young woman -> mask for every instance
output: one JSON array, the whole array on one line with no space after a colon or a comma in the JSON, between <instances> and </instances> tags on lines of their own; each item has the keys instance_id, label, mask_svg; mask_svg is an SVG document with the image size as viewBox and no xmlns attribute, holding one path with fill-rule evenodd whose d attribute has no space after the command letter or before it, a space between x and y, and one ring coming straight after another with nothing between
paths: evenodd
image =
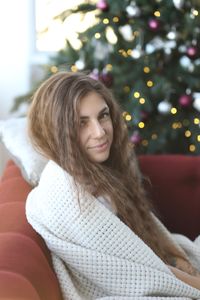
<instances>
[{"instance_id":1,"label":"young woman","mask_svg":"<svg viewBox=\"0 0 200 300\"><path fill-rule=\"evenodd\" d=\"M26 207L27 219L32 226L44 239L52 254L53 264L65 299L166 299L167 295L171 299L200 299L200 246L191 242L186 238L178 235L175 239L158 220L152 212L152 208L146 198L142 183L142 177L138 169L133 147L129 143L127 129L123 120L121 110L108 89L101 83L84 74L63 72L54 75L42 84L35 94L29 112L29 133L32 141L37 150L47 157L49 161L42 174L39 185L28 195Z\"/></svg>"}]
</instances>

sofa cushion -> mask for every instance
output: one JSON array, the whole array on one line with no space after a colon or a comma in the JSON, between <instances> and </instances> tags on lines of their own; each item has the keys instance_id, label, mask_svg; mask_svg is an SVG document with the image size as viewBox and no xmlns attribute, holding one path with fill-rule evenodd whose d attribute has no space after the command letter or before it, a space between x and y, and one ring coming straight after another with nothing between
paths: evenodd
<instances>
[{"instance_id":1,"label":"sofa cushion","mask_svg":"<svg viewBox=\"0 0 200 300\"><path fill-rule=\"evenodd\" d=\"M181 233L192 239L199 235L200 229L200 156L170 155L146 155L140 156L139 161L143 174L150 178L151 185L148 185L149 195L158 211L161 219L171 232Z\"/></svg>"},{"instance_id":2,"label":"sofa cushion","mask_svg":"<svg viewBox=\"0 0 200 300\"><path fill-rule=\"evenodd\" d=\"M31 188L23 178L21 177L16 176L16 177L13 176L12 178L8 179L2 181L0 185L0 203L8 202L12 201L19 202L17 201L22 201L24 202L28 194L31 190Z\"/></svg>"},{"instance_id":3,"label":"sofa cushion","mask_svg":"<svg viewBox=\"0 0 200 300\"><path fill-rule=\"evenodd\" d=\"M40 300L40 298L35 289L31 284L24 276L17 274L13 272L4 271L0 271L0 299L9 300Z\"/></svg>"},{"instance_id":4,"label":"sofa cushion","mask_svg":"<svg viewBox=\"0 0 200 300\"><path fill-rule=\"evenodd\" d=\"M13 118L5 120L0 120L0 140L8 151L11 157L19 167L23 175L24 179L28 182L33 186L37 185L41 174L45 166L48 161L45 157L36 151L32 145L28 135L27 124L27 117L21 117L19 118Z\"/></svg>"},{"instance_id":5,"label":"sofa cushion","mask_svg":"<svg viewBox=\"0 0 200 300\"><path fill-rule=\"evenodd\" d=\"M29 223L28 224L26 219L25 212L25 202L20 201L22 202L12 202L0 204L0 233L10 232L15 233L19 233L25 236L29 237L36 242L41 249L45 255L50 264L51 264L51 259L49 251L48 252L47 247L43 240L32 228ZM21 220L17 223L16 220Z\"/></svg>"},{"instance_id":6,"label":"sofa cushion","mask_svg":"<svg viewBox=\"0 0 200 300\"><path fill-rule=\"evenodd\" d=\"M0 180L0 182L4 181L13 177L21 177L21 172L19 168L16 168L16 166L13 161L9 160L6 165L6 167L4 171L3 177Z\"/></svg>"},{"instance_id":7,"label":"sofa cushion","mask_svg":"<svg viewBox=\"0 0 200 300\"><path fill-rule=\"evenodd\" d=\"M11 273L20 275L26 279L39 296L39 299L44 300L51 300L60 299L59 290L57 284L56 278L54 273L50 267L49 264L40 248L38 247L37 243L30 238L22 234L16 233L9 232L5 233L0 233L0 270L6 271ZM12 286L9 287L12 289Z\"/></svg>"}]
</instances>

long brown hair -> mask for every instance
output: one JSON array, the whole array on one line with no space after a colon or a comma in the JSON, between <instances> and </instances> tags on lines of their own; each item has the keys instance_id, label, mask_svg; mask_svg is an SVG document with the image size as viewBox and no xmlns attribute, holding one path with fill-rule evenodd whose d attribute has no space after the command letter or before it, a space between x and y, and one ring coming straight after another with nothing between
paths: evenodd
<instances>
[{"instance_id":1,"label":"long brown hair","mask_svg":"<svg viewBox=\"0 0 200 300\"><path fill-rule=\"evenodd\" d=\"M133 149L130 145L126 126L123 120L121 110L119 106L108 89L100 82L91 78L87 75L80 73L74 73L62 72L54 75L44 82L36 92L33 99L28 116L29 124L29 133L32 141L36 148L48 158L54 161L73 176L76 181L90 191L91 186L95 190L95 194L108 196L117 209L118 215L124 223L128 226L149 245L159 257L169 264L173 255L172 251L165 245L152 216L151 212L152 208L146 198ZM79 146L79 118L78 109L80 100L90 92L95 92L101 95L107 104L110 111L114 134L109 158L106 162L102 164L91 162Z\"/></svg>"}]
</instances>

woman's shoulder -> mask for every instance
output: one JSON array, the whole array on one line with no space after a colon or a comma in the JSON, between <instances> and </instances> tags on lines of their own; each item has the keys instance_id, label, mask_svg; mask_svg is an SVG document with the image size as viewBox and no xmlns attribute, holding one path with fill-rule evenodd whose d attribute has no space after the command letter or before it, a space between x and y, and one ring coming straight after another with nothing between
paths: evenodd
<instances>
[{"instance_id":1,"label":"woman's shoulder","mask_svg":"<svg viewBox=\"0 0 200 300\"><path fill-rule=\"evenodd\" d=\"M63 208L63 206L69 205L70 202L76 202L75 200L77 197L77 190L72 176L53 161L49 161L45 167L41 175L39 183L29 194L26 202L26 206L31 208L36 207L41 210L51 210Z\"/></svg>"},{"instance_id":2,"label":"woman's shoulder","mask_svg":"<svg viewBox=\"0 0 200 300\"><path fill-rule=\"evenodd\" d=\"M50 211L58 210L56 211L69 210L69 206L72 211L80 213L80 205L83 210L95 199L92 195L85 191L83 187L67 172L57 164L53 161L49 161L45 167L41 175L39 183L29 194L26 202L28 207L37 207L38 210Z\"/></svg>"},{"instance_id":3,"label":"woman's shoulder","mask_svg":"<svg viewBox=\"0 0 200 300\"><path fill-rule=\"evenodd\" d=\"M56 177L59 177L60 179L65 178L66 179L72 180L72 176L60 166L55 162L51 160L49 160L49 161L46 165L42 173L40 178L40 182L39 183L43 182L45 180L50 180L54 181Z\"/></svg>"},{"instance_id":4,"label":"woman's shoulder","mask_svg":"<svg viewBox=\"0 0 200 300\"><path fill-rule=\"evenodd\" d=\"M81 211L87 210L88 207L91 207L92 197L78 189L78 185L74 181L72 176L65 171L59 166L54 162L50 161L45 168L40 179L38 186L33 189L29 194L26 203L26 212L27 218L29 222L32 226L36 228L38 224L44 224L48 228L58 235L60 228L66 227L70 224L78 222L80 215Z\"/></svg>"},{"instance_id":5,"label":"woman's shoulder","mask_svg":"<svg viewBox=\"0 0 200 300\"><path fill-rule=\"evenodd\" d=\"M71 190L76 189L75 181L72 175L71 175L57 164L54 161L50 160L45 167L41 175L37 188L41 190L49 191L58 190Z\"/></svg>"}]
</instances>

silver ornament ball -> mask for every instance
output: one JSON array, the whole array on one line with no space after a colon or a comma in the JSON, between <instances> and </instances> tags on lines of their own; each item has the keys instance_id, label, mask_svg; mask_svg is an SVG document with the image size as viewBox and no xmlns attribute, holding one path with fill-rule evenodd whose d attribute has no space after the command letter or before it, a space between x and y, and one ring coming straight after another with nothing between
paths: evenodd
<instances>
[{"instance_id":1,"label":"silver ornament ball","mask_svg":"<svg viewBox=\"0 0 200 300\"><path fill-rule=\"evenodd\" d=\"M158 111L162 114L168 114L170 111L172 107L171 103L170 103L166 100L161 101L158 105Z\"/></svg>"}]
</instances>

